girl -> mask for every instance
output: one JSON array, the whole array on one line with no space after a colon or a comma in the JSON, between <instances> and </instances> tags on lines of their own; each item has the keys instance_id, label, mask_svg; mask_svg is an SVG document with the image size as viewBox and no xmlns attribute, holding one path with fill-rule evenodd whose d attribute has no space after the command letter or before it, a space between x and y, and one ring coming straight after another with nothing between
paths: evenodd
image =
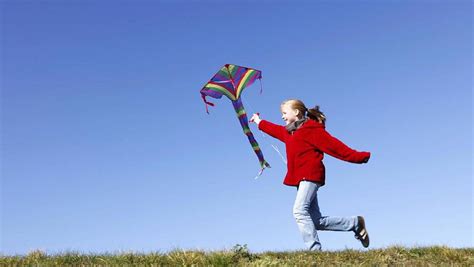
<instances>
[{"instance_id":1,"label":"girl","mask_svg":"<svg viewBox=\"0 0 474 267\"><path fill-rule=\"evenodd\" d=\"M303 102L295 99L284 101L281 106L282 119L287 123L285 127L260 119L259 114L253 114L250 121L256 123L259 129L285 143L287 158L287 173L284 181L285 185L297 187L297 194L293 209L293 214L304 241L309 250L321 251L321 245L316 230L345 231L354 231L356 238L360 240L364 247L369 247L369 236L362 216L352 217L337 217L321 216L317 198L317 190L325 184L325 168L322 161L325 153L342 160L354 163L367 163L370 157L370 152L359 152L350 148L339 140L329 134L325 129L325 115L320 111L318 106L312 109L307 109Z\"/></svg>"}]
</instances>

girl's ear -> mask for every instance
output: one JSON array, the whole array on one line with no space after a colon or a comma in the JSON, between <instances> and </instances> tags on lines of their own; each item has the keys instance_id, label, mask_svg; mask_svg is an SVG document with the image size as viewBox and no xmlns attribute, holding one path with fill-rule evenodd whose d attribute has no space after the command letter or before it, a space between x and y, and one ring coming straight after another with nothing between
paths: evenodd
<instances>
[{"instance_id":1,"label":"girl's ear","mask_svg":"<svg viewBox=\"0 0 474 267\"><path fill-rule=\"evenodd\" d=\"M300 119L304 117L304 113L303 113L298 109L296 109L296 116Z\"/></svg>"}]
</instances>

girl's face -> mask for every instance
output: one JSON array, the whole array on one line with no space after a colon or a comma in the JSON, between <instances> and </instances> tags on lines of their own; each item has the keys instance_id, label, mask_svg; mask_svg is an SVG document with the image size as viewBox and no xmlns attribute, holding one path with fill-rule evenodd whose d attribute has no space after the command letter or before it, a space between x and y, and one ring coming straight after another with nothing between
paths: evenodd
<instances>
[{"instance_id":1,"label":"girl's face","mask_svg":"<svg viewBox=\"0 0 474 267\"><path fill-rule=\"evenodd\" d=\"M290 105L288 103L281 106L282 118L285 121L286 125L287 125L298 120L299 118L298 116L300 112L296 109L292 109Z\"/></svg>"}]
</instances>

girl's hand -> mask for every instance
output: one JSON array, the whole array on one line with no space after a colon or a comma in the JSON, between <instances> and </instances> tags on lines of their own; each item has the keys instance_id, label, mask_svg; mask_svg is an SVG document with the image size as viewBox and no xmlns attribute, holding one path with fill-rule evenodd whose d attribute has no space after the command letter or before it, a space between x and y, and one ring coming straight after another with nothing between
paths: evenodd
<instances>
[{"instance_id":1,"label":"girl's hand","mask_svg":"<svg viewBox=\"0 0 474 267\"><path fill-rule=\"evenodd\" d=\"M369 161L371 154L370 154L365 158L363 159L362 163L367 163Z\"/></svg>"},{"instance_id":2,"label":"girl's hand","mask_svg":"<svg viewBox=\"0 0 474 267\"><path fill-rule=\"evenodd\" d=\"M259 116L259 113L255 113L257 114L253 114L250 120L250 122L253 122L257 124L257 125L259 124L261 120Z\"/></svg>"}]
</instances>

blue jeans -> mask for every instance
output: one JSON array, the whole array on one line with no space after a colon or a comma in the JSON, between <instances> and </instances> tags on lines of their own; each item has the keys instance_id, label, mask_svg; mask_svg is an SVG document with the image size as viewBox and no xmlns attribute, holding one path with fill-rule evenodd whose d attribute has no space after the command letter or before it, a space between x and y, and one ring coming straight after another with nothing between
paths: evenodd
<instances>
[{"instance_id":1,"label":"blue jeans","mask_svg":"<svg viewBox=\"0 0 474 267\"><path fill-rule=\"evenodd\" d=\"M354 231L357 223L357 217L335 217L321 216L321 213L319 209L317 197L317 192L320 186L313 182L305 181L301 181L299 185L296 198L293 209L293 214L304 241L309 250L321 250L321 244L317 234L317 230L342 231Z\"/></svg>"}]
</instances>

